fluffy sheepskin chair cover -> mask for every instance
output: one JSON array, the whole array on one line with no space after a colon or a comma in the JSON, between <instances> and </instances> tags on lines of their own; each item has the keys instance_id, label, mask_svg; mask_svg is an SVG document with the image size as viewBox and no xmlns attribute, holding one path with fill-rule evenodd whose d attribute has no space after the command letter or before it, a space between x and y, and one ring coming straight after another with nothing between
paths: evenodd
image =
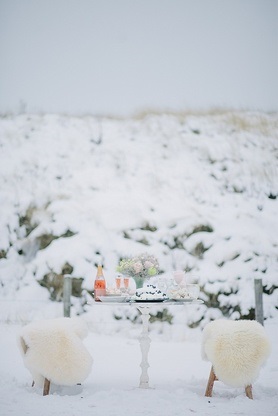
<instances>
[{"instance_id":1,"label":"fluffy sheepskin chair cover","mask_svg":"<svg viewBox=\"0 0 278 416\"><path fill-rule=\"evenodd\" d=\"M258 376L261 367L265 362L270 353L270 344L263 326L256 321L246 320L232 321L220 319L211 322L204 327L202 343L202 358L211 362L213 367L213 371L218 379L228 385L235 387L246 387L252 385Z\"/></svg>"},{"instance_id":2,"label":"fluffy sheepskin chair cover","mask_svg":"<svg viewBox=\"0 0 278 416\"><path fill-rule=\"evenodd\" d=\"M26 368L30 371L36 384L43 385L45 378L57 385L71 386L84 381L90 373L93 361L89 353L82 342L88 333L87 326L80 318L58 318L34 322L22 328L19 338L19 344L20 348Z\"/></svg>"}]
</instances>

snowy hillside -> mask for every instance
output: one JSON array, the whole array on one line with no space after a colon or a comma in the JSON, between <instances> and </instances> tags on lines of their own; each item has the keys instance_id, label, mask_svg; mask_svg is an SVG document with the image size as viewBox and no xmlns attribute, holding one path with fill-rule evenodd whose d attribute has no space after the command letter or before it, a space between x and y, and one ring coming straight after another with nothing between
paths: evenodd
<instances>
[{"instance_id":1,"label":"snowy hillside","mask_svg":"<svg viewBox=\"0 0 278 416\"><path fill-rule=\"evenodd\" d=\"M264 311L267 318L278 314L278 226L277 222L278 194L278 116L259 113L226 113L201 115L149 115L135 119L113 119L88 116L74 117L55 115L24 115L3 117L0 121L0 197L1 205L0 228L0 288L2 320L30 318L30 313L54 310L58 303L50 301L48 290L37 283L68 273L82 281L82 298L74 298L75 313L83 312L83 304L87 298L86 289L92 291L97 262L102 261L107 280L112 284L120 258L147 252L157 256L164 276L169 277L175 268L187 270L188 281L198 281L202 288L201 296L205 304L197 308L189 324L224 314L231 317L251 316L254 305L254 277L262 277L264 287Z\"/></svg>"}]
</instances>

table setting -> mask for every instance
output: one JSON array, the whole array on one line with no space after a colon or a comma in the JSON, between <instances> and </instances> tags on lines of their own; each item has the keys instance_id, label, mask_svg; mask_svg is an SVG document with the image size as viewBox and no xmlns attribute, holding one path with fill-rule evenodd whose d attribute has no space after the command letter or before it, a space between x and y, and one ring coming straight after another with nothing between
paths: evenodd
<instances>
[{"instance_id":1,"label":"table setting","mask_svg":"<svg viewBox=\"0 0 278 416\"><path fill-rule=\"evenodd\" d=\"M151 342L149 335L149 328L150 312L152 307L161 305L182 306L196 305L204 303L199 297L200 289L199 284L187 282L186 275L183 270L176 270L166 277L159 276L159 267L157 259L153 256L145 253L130 259L125 259L121 260L117 269L118 273L113 282L107 285L103 274L102 267L98 265L98 270L95 282L94 300L93 305L127 306L134 307L140 312L142 320L142 331L139 340L142 357L141 366L141 372L139 388L149 388L148 364L148 355Z\"/></svg>"},{"instance_id":2,"label":"table setting","mask_svg":"<svg viewBox=\"0 0 278 416\"><path fill-rule=\"evenodd\" d=\"M200 287L196 284L187 284L185 280L185 273L181 271L174 271L173 274L174 278L165 284L165 279L160 286L159 283L151 283L147 278L145 282L141 287L134 289L134 285L131 289L130 284L132 277L123 277L119 275L115 278L115 284L111 287L107 287L105 294L99 297L100 302L107 303L180 303L178 304L197 302L198 303L203 302L198 298L200 291ZM183 280L175 279L177 273L181 273L183 277Z\"/></svg>"}]
</instances>

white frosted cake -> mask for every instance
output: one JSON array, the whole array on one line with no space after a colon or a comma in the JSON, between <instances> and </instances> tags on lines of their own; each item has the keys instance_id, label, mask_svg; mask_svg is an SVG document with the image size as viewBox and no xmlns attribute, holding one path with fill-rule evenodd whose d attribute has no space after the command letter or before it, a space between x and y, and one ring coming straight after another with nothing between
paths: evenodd
<instances>
[{"instance_id":1,"label":"white frosted cake","mask_svg":"<svg viewBox=\"0 0 278 416\"><path fill-rule=\"evenodd\" d=\"M167 299L167 295L154 285L150 284L142 288L136 290L136 292L134 296L134 300L138 301L142 300L143 301L152 301L156 300Z\"/></svg>"}]
</instances>

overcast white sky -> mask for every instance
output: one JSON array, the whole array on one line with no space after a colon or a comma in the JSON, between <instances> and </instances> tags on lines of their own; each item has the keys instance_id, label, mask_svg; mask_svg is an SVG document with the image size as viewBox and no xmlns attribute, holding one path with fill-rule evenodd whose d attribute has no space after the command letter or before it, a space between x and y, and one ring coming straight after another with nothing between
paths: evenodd
<instances>
[{"instance_id":1,"label":"overcast white sky","mask_svg":"<svg viewBox=\"0 0 278 416\"><path fill-rule=\"evenodd\" d=\"M278 0L0 0L0 112L25 110L29 112L50 112L128 115L146 108L180 110L194 108L224 107L258 109L268 111L278 110L278 45Z\"/></svg>"}]
</instances>

